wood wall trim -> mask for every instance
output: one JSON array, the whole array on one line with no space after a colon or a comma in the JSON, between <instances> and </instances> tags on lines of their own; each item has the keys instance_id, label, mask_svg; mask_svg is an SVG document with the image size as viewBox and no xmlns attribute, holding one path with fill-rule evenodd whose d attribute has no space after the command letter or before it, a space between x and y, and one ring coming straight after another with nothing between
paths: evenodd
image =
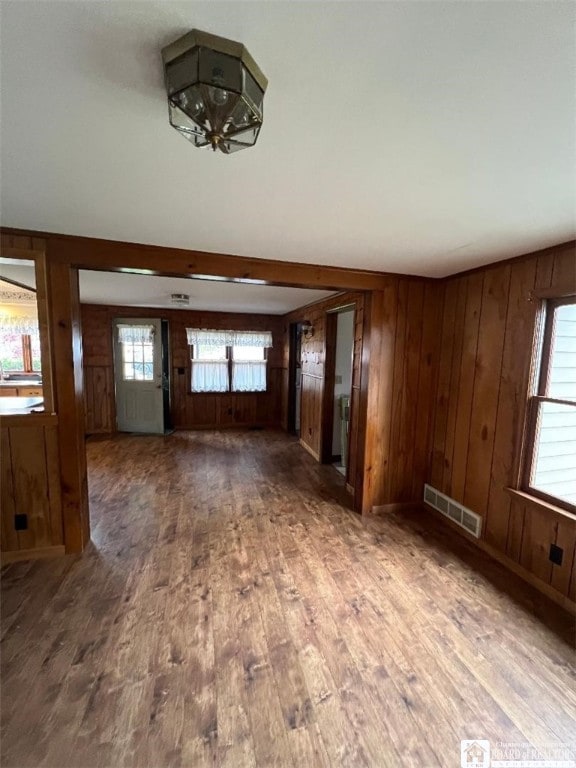
<instances>
[{"instance_id":1,"label":"wood wall trim","mask_svg":"<svg viewBox=\"0 0 576 768\"><path fill-rule=\"evenodd\" d=\"M375 505L372 509L372 513L375 515L385 515L397 512L405 512L407 511L421 508L421 501L415 501L413 502L402 502L379 505Z\"/></svg>"},{"instance_id":2,"label":"wood wall trim","mask_svg":"<svg viewBox=\"0 0 576 768\"><path fill-rule=\"evenodd\" d=\"M550 585L539 578L533 573L500 551L496 549L482 539L477 539L429 505L424 502L420 506L427 513L431 513L438 524L447 526L521 578L557 604L572 614L576 616L576 603Z\"/></svg>"},{"instance_id":3,"label":"wood wall trim","mask_svg":"<svg viewBox=\"0 0 576 768\"><path fill-rule=\"evenodd\" d=\"M299 443L315 460L319 462L320 461L320 457L319 455L314 449L301 439L299 439Z\"/></svg>"},{"instance_id":4,"label":"wood wall trim","mask_svg":"<svg viewBox=\"0 0 576 768\"><path fill-rule=\"evenodd\" d=\"M0 428L21 427L28 427L33 428L37 427L54 426L58 426L58 418L57 414L47 413L33 413L29 414L22 414L6 415L0 416Z\"/></svg>"},{"instance_id":5,"label":"wood wall trim","mask_svg":"<svg viewBox=\"0 0 576 768\"><path fill-rule=\"evenodd\" d=\"M83 551L90 539L84 416L83 369L78 270L53 258L51 252L53 243L49 241L47 265L54 362L56 407L59 418L58 437L62 486L62 507L64 538L67 553Z\"/></svg>"},{"instance_id":6,"label":"wood wall trim","mask_svg":"<svg viewBox=\"0 0 576 768\"><path fill-rule=\"evenodd\" d=\"M439 279L441 282L449 279L469 276L469 275L486 270L514 264L540 256L553 256L560 252L567 250L573 252L576 259L576 240L572 240L561 243L540 250L532 251L482 265L466 270L456 272Z\"/></svg>"},{"instance_id":7,"label":"wood wall trim","mask_svg":"<svg viewBox=\"0 0 576 768\"><path fill-rule=\"evenodd\" d=\"M0 552L0 564L3 565L10 563L28 560L32 560L45 558L60 557L66 554L64 544L54 546L24 550L8 551L4 551Z\"/></svg>"},{"instance_id":8,"label":"wood wall trim","mask_svg":"<svg viewBox=\"0 0 576 768\"><path fill-rule=\"evenodd\" d=\"M548 512L552 514L564 516L569 520L576 522L576 515L569 511L537 497L529 493L510 487L506 487L504 490L512 497L517 499L538 509L538 510Z\"/></svg>"}]
</instances>

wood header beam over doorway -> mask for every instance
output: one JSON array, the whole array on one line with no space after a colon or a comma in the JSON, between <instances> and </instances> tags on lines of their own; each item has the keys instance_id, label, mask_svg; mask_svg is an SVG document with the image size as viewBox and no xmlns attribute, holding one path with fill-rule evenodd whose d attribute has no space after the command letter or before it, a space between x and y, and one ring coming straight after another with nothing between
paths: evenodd
<instances>
[{"instance_id":1,"label":"wood header beam over doorway","mask_svg":"<svg viewBox=\"0 0 576 768\"><path fill-rule=\"evenodd\" d=\"M42 237L47 241L50 260L83 269L142 273L143 269L152 275L187 277L198 279L220 279L224 281L256 283L270 285L331 290L373 290L384 289L391 277L383 273L331 266L324 266L298 262L287 262L199 251L75 236L7 229L2 229L3 234L15 236ZM402 276L394 275L394 280Z\"/></svg>"}]
</instances>

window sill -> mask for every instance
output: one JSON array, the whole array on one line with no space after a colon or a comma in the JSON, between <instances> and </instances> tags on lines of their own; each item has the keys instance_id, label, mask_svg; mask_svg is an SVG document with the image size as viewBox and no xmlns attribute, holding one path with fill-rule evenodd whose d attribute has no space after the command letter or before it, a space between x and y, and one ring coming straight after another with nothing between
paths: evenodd
<instances>
[{"instance_id":1,"label":"window sill","mask_svg":"<svg viewBox=\"0 0 576 768\"><path fill-rule=\"evenodd\" d=\"M549 511L567 518L572 521L576 521L576 514L558 506L532 495L526 492L509 487L505 487L505 490L512 498L523 502L542 511Z\"/></svg>"}]
</instances>

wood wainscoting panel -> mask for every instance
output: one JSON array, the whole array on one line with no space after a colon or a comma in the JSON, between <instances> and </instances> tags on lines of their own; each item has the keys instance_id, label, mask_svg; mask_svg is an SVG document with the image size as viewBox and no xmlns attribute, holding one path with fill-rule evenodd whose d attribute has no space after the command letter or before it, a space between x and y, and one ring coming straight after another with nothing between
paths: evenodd
<instances>
[{"instance_id":1,"label":"wood wainscoting panel","mask_svg":"<svg viewBox=\"0 0 576 768\"><path fill-rule=\"evenodd\" d=\"M84 365L84 388L86 423L86 434L109 433L115 431L115 421L113 417L114 403L114 384L112 367L108 366Z\"/></svg>"},{"instance_id":2,"label":"wood wainscoting panel","mask_svg":"<svg viewBox=\"0 0 576 768\"><path fill-rule=\"evenodd\" d=\"M300 440L310 451L316 459L320 460L322 400L324 385L324 378L303 372L301 379L301 399L300 426Z\"/></svg>"},{"instance_id":3,"label":"wood wainscoting panel","mask_svg":"<svg viewBox=\"0 0 576 768\"><path fill-rule=\"evenodd\" d=\"M62 545L63 541L59 454L58 449L57 424L54 416L51 424L37 423L35 415L28 415L28 422L18 416L11 424L11 417L2 417L0 424L1 446L1 528L2 536L1 547L2 552L33 551ZM22 529L16 526L15 515L26 515L26 527Z\"/></svg>"}]
</instances>

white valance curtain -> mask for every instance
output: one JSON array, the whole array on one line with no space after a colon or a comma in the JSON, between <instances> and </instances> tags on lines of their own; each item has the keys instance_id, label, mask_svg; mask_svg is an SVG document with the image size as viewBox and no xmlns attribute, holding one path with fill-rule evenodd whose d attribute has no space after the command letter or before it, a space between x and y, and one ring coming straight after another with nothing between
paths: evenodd
<instances>
[{"instance_id":1,"label":"white valance curtain","mask_svg":"<svg viewBox=\"0 0 576 768\"><path fill-rule=\"evenodd\" d=\"M7 333L26 335L37 335L39 332L38 321L34 318L30 317L6 316L4 317L0 317L0 328L4 329Z\"/></svg>"},{"instance_id":2,"label":"white valance curtain","mask_svg":"<svg viewBox=\"0 0 576 768\"><path fill-rule=\"evenodd\" d=\"M244 331L200 329L186 328L188 345L219 346L250 346L266 348L272 347L272 333L265 331Z\"/></svg>"},{"instance_id":3,"label":"white valance curtain","mask_svg":"<svg viewBox=\"0 0 576 768\"><path fill-rule=\"evenodd\" d=\"M155 328L151 325L143 325L117 324L119 341L123 343L153 343Z\"/></svg>"}]
</instances>

